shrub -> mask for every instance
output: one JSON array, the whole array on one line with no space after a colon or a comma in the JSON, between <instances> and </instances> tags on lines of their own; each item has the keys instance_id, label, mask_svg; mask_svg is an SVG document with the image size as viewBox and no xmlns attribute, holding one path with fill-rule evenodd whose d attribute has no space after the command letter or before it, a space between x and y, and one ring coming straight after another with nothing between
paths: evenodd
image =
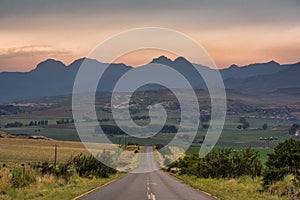
<instances>
[{"instance_id":1,"label":"shrub","mask_svg":"<svg viewBox=\"0 0 300 200\"><path fill-rule=\"evenodd\" d=\"M274 153L270 154L268 154L268 159L266 163L267 168L266 169L263 175L264 177L264 184L267 185L271 184L277 181L282 180L287 174L291 174L296 176L296 177L300 175L300 141L292 140L294 139L289 139L277 145L274 150Z\"/></svg>"},{"instance_id":2,"label":"shrub","mask_svg":"<svg viewBox=\"0 0 300 200\"><path fill-rule=\"evenodd\" d=\"M104 161L105 163L109 163L111 162L110 157L110 155L108 151L104 151L103 153L99 155L99 160L97 159L93 156L91 155L87 156L82 154L78 155L73 158L69 159L69 161L65 163L61 163L56 166L55 166L51 163L46 162L42 163L39 163L34 166L42 175L51 174L58 178L59 177L64 178L67 182L74 173L79 173L77 174L81 177L93 178L91 177L107 177L111 174L117 173L116 172L116 170L105 165L101 162L98 160Z\"/></svg>"},{"instance_id":3,"label":"shrub","mask_svg":"<svg viewBox=\"0 0 300 200\"><path fill-rule=\"evenodd\" d=\"M73 163L74 163L76 172L82 177L92 178L93 177L107 177L111 174L117 173L116 172L116 170L105 165L93 156L92 155L86 156L81 154L75 157L74 156ZM105 157L107 153L104 152L100 157L101 157L100 160L105 161L105 159L109 159Z\"/></svg>"},{"instance_id":4,"label":"shrub","mask_svg":"<svg viewBox=\"0 0 300 200\"><path fill-rule=\"evenodd\" d=\"M30 167L28 168L24 166L20 167L15 167L12 171L12 175L11 182L13 187L18 188L24 187L29 185L32 183L36 182L36 178L35 173Z\"/></svg>"},{"instance_id":5,"label":"shrub","mask_svg":"<svg viewBox=\"0 0 300 200\"><path fill-rule=\"evenodd\" d=\"M222 149L217 151L213 151L209 153L206 157L202 158L195 154L193 155L188 155L181 159L169 165L168 170L174 168L180 168L180 174L194 175L198 177L205 178L224 178L222 179L230 178L234 178L246 175L252 176L253 178L260 175L262 168L262 164L259 158L259 153L250 148L238 152L234 152L230 149Z\"/></svg>"},{"instance_id":6,"label":"shrub","mask_svg":"<svg viewBox=\"0 0 300 200\"><path fill-rule=\"evenodd\" d=\"M284 177L282 181L278 182L275 183L269 186L268 191L268 192L272 194L290 199L299 199L300 197L300 188L298 184L294 181L300 178L298 176L298 178L291 175L288 175Z\"/></svg>"},{"instance_id":7,"label":"shrub","mask_svg":"<svg viewBox=\"0 0 300 200\"><path fill-rule=\"evenodd\" d=\"M235 153L233 156L233 173L234 177L238 177L244 175L249 175L253 178L261 175L262 168L262 164L259 157L259 153L250 148L249 148L241 150L242 151L238 153Z\"/></svg>"}]
</instances>

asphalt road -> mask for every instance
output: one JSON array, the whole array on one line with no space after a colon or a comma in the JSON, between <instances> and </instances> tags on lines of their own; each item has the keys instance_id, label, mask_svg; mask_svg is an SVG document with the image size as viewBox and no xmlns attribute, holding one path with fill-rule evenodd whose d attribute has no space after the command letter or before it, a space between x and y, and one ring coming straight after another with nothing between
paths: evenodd
<instances>
[{"instance_id":1,"label":"asphalt road","mask_svg":"<svg viewBox=\"0 0 300 200\"><path fill-rule=\"evenodd\" d=\"M94 191L80 198L80 200L211 200L215 199L189 186L170 176L166 173L158 169L156 162L152 153L152 147L145 147L145 152L148 154L143 154L139 168L132 172L134 173L129 173L124 177L108 185Z\"/></svg>"}]
</instances>

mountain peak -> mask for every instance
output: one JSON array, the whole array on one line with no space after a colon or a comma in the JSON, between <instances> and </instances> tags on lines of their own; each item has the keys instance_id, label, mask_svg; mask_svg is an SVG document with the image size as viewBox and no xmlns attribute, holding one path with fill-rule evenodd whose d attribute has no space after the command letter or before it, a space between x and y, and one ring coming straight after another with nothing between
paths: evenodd
<instances>
[{"instance_id":1,"label":"mountain peak","mask_svg":"<svg viewBox=\"0 0 300 200\"><path fill-rule=\"evenodd\" d=\"M152 63L167 64L173 63L173 61L167 57L163 55L157 58L155 58L150 62Z\"/></svg>"},{"instance_id":2,"label":"mountain peak","mask_svg":"<svg viewBox=\"0 0 300 200\"><path fill-rule=\"evenodd\" d=\"M239 68L239 66L235 64L233 64L228 68Z\"/></svg>"},{"instance_id":3,"label":"mountain peak","mask_svg":"<svg viewBox=\"0 0 300 200\"><path fill-rule=\"evenodd\" d=\"M57 60L50 58L48 59L47 59L39 63L38 66L40 65L49 64L63 64L64 66L64 63L58 60Z\"/></svg>"},{"instance_id":4,"label":"mountain peak","mask_svg":"<svg viewBox=\"0 0 300 200\"><path fill-rule=\"evenodd\" d=\"M47 72L60 71L58 70L63 69L67 66L64 63L58 60L52 59L47 59L47 60L40 62L35 69L30 72L34 72L41 71Z\"/></svg>"},{"instance_id":5,"label":"mountain peak","mask_svg":"<svg viewBox=\"0 0 300 200\"><path fill-rule=\"evenodd\" d=\"M221 70L221 71L225 71L223 72L228 71L235 71L239 70L240 67L238 65L234 64L233 64L228 67Z\"/></svg>"},{"instance_id":6,"label":"mountain peak","mask_svg":"<svg viewBox=\"0 0 300 200\"><path fill-rule=\"evenodd\" d=\"M265 64L272 64L281 65L279 63L273 60L272 60L267 63Z\"/></svg>"},{"instance_id":7,"label":"mountain peak","mask_svg":"<svg viewBox=\"0 0 300 200\"><path fill-rule=\"evenodd\" d=\"M83 63L82 62L86 61L87 62L91 62L89 61L94 62L101 63L95 59L87 58L88 57L83 57L81 58L80 58L76 60L73 61L68 67L76 65L74 66L79 66Z\"/></svg>"},{"instance_id":8,"label":"mountain peak","mask_svg":"<svg viewBox=\"0 0 300 200\"><path fill-rule=\"evenodd\" d=\"M179 57L177 58L173 61L179 64L190 64L190 63L186 58L182 57Z\"/></svg>"}]
</instances>

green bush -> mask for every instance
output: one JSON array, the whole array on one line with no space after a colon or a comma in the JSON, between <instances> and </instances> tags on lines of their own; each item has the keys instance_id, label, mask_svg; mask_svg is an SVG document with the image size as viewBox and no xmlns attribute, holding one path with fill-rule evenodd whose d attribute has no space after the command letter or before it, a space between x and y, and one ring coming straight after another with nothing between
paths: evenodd
<instances>
[{"instance_id":1,"label":"green bush","mask_svg":"<svg viewBox=\"0 0 300 200\"><path fill-rule=\"evenodd\" d=\"M93 156L92 155L86 156L81 154L75 157L74 156L73 163L74 163L76 172L80 175L78 176L90 178L93 177L107 177L111 174L115 174L116 172L116 170L105 165ZM100 160L105 161L102 159L109 159L104 156L105 152L99 157L101 157Z\"/></svg>"},{"instance_id":2,"label":"green bush","mask_svg":"<svg viewBox=\"0 0 300 200\"><path fill-rule=\"evenodd\" d=\"M169 170L174 167L180 168L180 174L194 175L198 177L205 178L224 178L222 179L230 178L234 178L246 175L252 176L253 178L260 175L262 168L262 164L259 158L259 153L250 148L237 152L233 152L232 149L222 149L217 151L213 151L209 153L206 157L200 159L198 155L188 155L181 159L176 162L169 165Z\"/></svg>"},{"instance_id":3,"label":"green bush","mask_svg":"<svg viewBox=\"0 0 300 200\"><path fill-rule=\"evenodd\" d=\"M73 174L77 172L80 177L85 177L89 178L96 177L107 177L111 174L115 174L117 172L116 170L105 165L101 162L109 163L111 162L111 158L109 153L108 151L104 151L103 153L99 155L99 160L95 158L95 157L91 155L87 156L82 154L78 155L73 158L69 159L69 161L65 163L61 163L55 166L51 163L46 162L42 163L39 163L34 166L42 175L48 174L52 174L58 177L64 178L67 182ZM98 161L101 160L102 162Z\"/></svg>"},{"instance_id":4,"label":"green bush","mask_svg":"<svg viewBox=\"0 0 300 200\"><path fill-rule=\"evenodd\" d=\"M11 182L13 187L18 188L24 187L36 182L36 177L34 171L30 168L28 168L24 166L20 167L15 167L12 171L12 175Z\"/></svg>"},{"instance_id":5,"label":"green bush","mask_svg":"<svg viewBox=\"0 0 300 200\"><path fill-rule=\"evenodd\" d=\"M277 181L282 180L287 174L291 174L295 176L295 177L300 176L300 141L292 140L294 139L289 139L277 145L274 150L274 153L270 154L268 154L268 159L266 163L266 167L267 167L263 175L264 183L265 185L269 185Z\"/></svg>"}]
</instances>

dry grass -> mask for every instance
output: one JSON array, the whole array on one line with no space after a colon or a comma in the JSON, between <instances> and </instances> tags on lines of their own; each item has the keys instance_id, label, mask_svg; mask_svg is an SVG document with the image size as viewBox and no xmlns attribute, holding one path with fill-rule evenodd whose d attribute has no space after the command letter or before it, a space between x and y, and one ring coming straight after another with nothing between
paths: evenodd
<instances>
[{"instance_id":1,"label":"dry grass","mask_svg":"<svg viewBox=\"0 0 300 200\"><path fill-rule=\"evenodd\" d=\"M10 189L12 185L11 182L12 175L9 169L3 168L4 169L0 169L0 194L4 194L5 193Z\"/></svg>"},{"instance_id":2,"label":"dry grass","mask_svg":"<svg viewBox=\"0 0 300 200\"><path fill-rule=\"evenodd\" d=\"M128 172L137 168L140 162L141 156L141 152L143 152L143 147L138 147L134 145L128 145L125 151L122 151L118 157L118 160L119 166L116 168L120 171ZM133 153L136 151L138 151L138 153Z\"/></svg>"},{"instance_id":3,"label":"dry grass","mask_svg":"<svg viewBox=\"0 0 300 200\"><path fill-rule=\"evenodd\" d=\"M48 161L52 162L54 159L54 145L57 144L58 146L58 161L63 162L70 158L70 156L77 155L81 153L88 154L88 151L84 147L82 143L78 142L49 141L43 140L17 139L19 138L0 138L0 162L17 162Z\"/></svg>"},{"instance_id":4,"label":"dry grass","mask_svg":"<svg viewBox=\"0 0 300 200\"><path fill-rule=\"evenodd\" d=\"M119 174L112 175L108 178L89 179L85 178L81 178L76 175L72 176L69 182L67 183L62 179L58 179L51 175L47 175L38 178L37 182L26 187L22 188L15 189L11 188L6 188L5 193L7 194L0 194L0 199L3 200L16 200L14 199L23 200L27 199L36 200L48 199L57 200L65 200L74 198L79 195L92 189L98 187L123 176L124 174L117 173Z\"/></svg>"}]
</instances>

